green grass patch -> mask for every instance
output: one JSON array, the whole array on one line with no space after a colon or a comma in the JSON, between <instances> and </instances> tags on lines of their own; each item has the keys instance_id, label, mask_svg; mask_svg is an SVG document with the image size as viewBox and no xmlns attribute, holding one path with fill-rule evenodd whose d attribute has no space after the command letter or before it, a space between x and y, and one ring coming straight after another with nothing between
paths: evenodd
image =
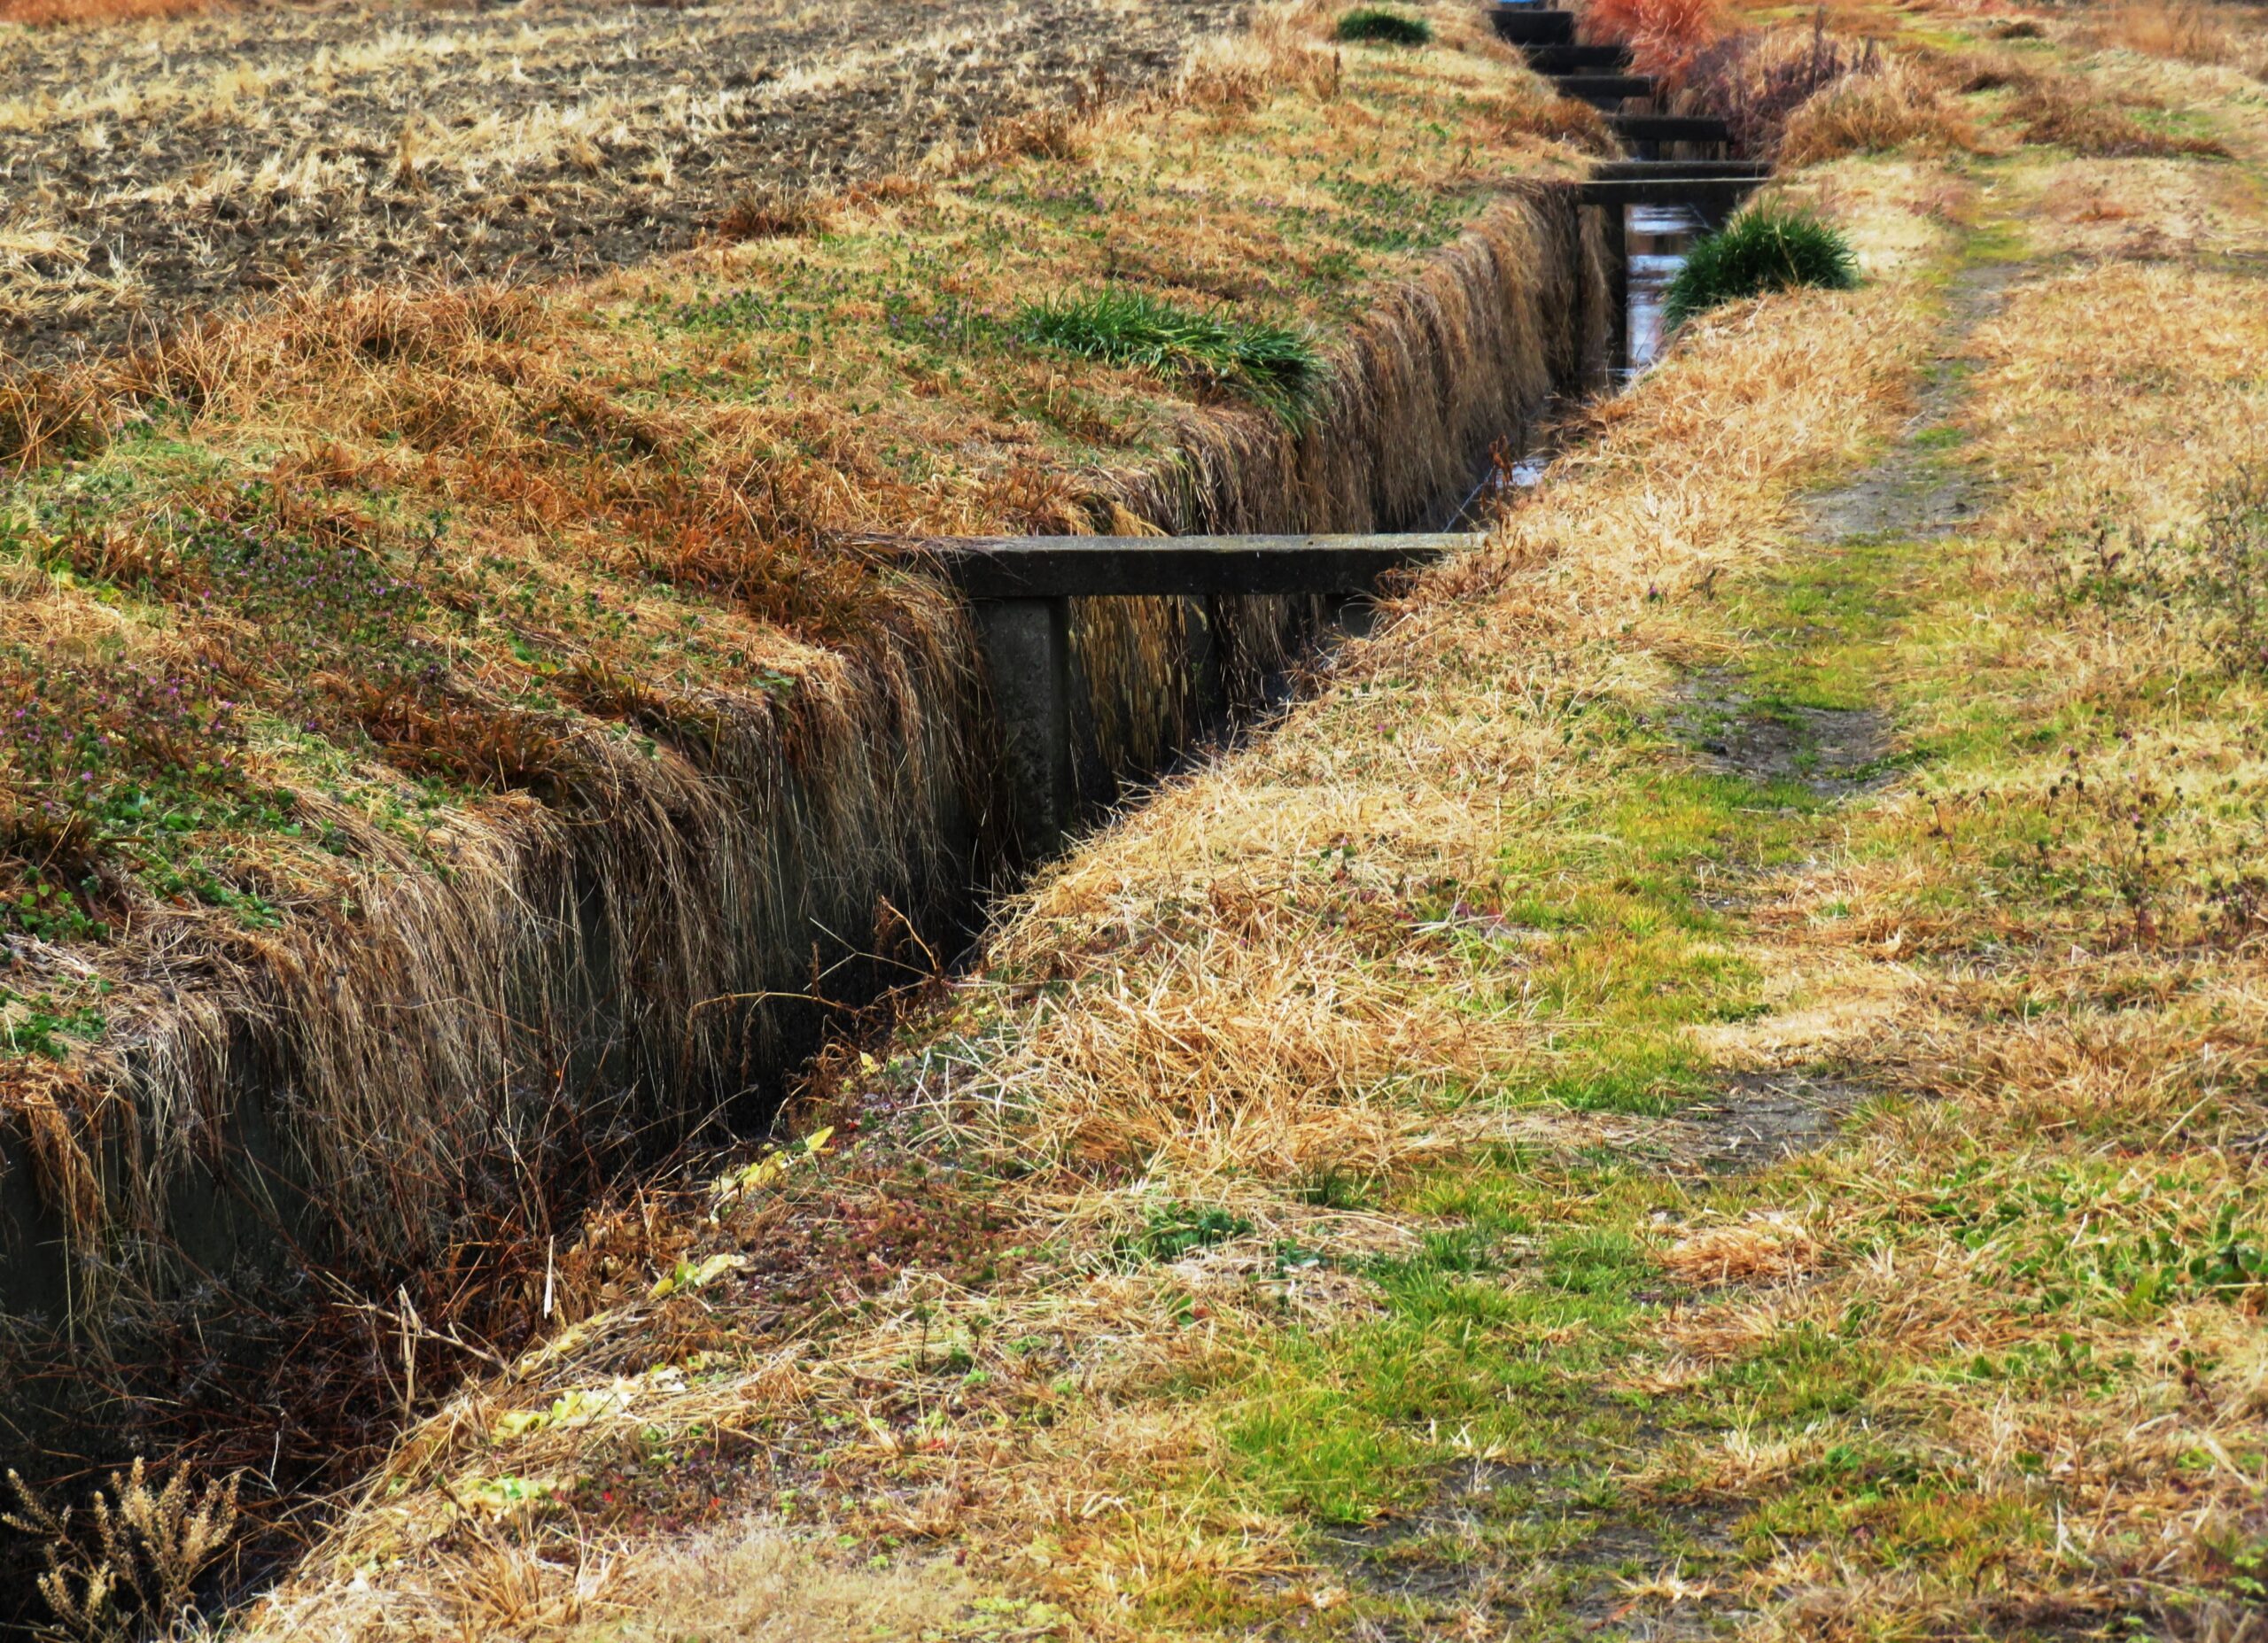
<instances>
[{"instance_id":1,"label":"green grass patch","mask_svg":"<svg viewBox=\"0 0 2268 1643\"><path fill-rule=\"evenodd\" d=\"M1219 1207L1171 1203L1154 1205L1148 1211L1143 1228L1118 1238L1115 1252L1130 1264L1154 1261L1170 1262L1201 1249L1240 1236L1252 1231L1252 1222Z\"/></svg>"},{"instance_id":2,"label":"green grass patch","mask_svg":"<svg viewBox=\"0 0 2268 1643\"><path fill-rule=\"evenodd\" d=\"M1829 223L1809 213L1764 206L1744 214L1724 229L1697 243L1666 292L1664 322L1673 329L1700 314L1729 301L1806 285L1835 290L1852 289L1860 282L1856 254L1845 236Z\"/></svg>"},{"instance_id":3,"label":"green grass patch","mask_svg":"<svg viewBox=\"0 0 2268 1643\"><path fill-rule=\"evenodd\" d=\"M1464 1441L1541 1455L1596 1411L1582 1386L1633 1312L1629 1293L1645 1265L1637 1244L1618 1228L1571 1227L1548 1241L1540 1267L1513 1283L1498 1275L1495 1239L1480 1229L1438 1228L1411 1254L1378 1262L1373 1270L1385 1314L1326 1337L1291 1332L1271 1345L1223 1420L1239 1485L1272 1510L1294 1509L1322 1523L1362 1523L1420 1499ZM1504 1196L1518 1197L1522 1185L1507 1178L1493 1184Z\"/></svg>"},{"instance_id":4,"label":"green grass patch","mask_svg":"<svg viewBox=\"0 0 2268 1643\"><path fill-rule=\"evenodd\" d=\"M1168 376L1215 384L1249 398L1294 426L1305 424L1325 369L1311 336L1297 327L1195 310L1130 288L1115 287L1024 305L1011 330L1029 344L1122 366L1150 368Z\"/></svg>"},{"instance_id":5,"label":"green grass patch","mask_svg":"<svg viewBox=\"0 0 2268 1643\"><path fill-rule=\"evenodd\" d=\"M1359 7L1341 15L1333 30L1335 39L1347 43L1367 43L1422 47L1433 40L1433 29L1428 22L1394 11L1376 7Z\"/></svg>"}]
</instances>

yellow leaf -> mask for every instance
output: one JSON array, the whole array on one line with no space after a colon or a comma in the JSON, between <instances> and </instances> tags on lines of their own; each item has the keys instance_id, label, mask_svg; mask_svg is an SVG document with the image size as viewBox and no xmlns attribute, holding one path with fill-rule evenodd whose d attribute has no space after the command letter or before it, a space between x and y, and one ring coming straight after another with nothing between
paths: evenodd
<instances>
[{"instance_id":1,"label":"yellow leaf","mask_svg":"<svg viewBox=\"0 0 2268 1643\"><path fill-rule=\"evenodd\" d=\"M542 1409L519 1409L507 1412L497 1419L493 1430L493 1441L504 1442L550 1424L550 1411Z\"/></svg>"}]
</instances>

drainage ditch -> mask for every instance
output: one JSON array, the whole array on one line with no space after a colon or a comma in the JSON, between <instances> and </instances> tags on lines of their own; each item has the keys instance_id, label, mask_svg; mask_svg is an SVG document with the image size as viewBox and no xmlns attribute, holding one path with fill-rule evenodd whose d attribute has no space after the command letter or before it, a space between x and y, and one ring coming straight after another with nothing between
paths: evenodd
<instances>
[{"instance_id":1,"label":"drainage ditch","mask_svg":"<svg viewBox=\"0 0 2268 1643\"><path fill-rule=\"evenodd\" d=\"M41 1483L58 1504L137 1455L244 1473L265 1521L223 1601L260 1583L322 1511L320 1498L364 1471L412 1410L514 1352L542 1329L541 1276L550 1252L572 1239L581 1208L671 1159L760 1128L833 1022L974 934L986 887L1013 881L1014 841L1001 826L997 776L958 792L908 795L936 810L929 858L864 879L825 859L824 794L796 790L744 824L747 860L775 863L763 918L810 938L771 943L765 968L703 992L759 996L711 1066L672 1054L640 1009L616 863L566 853L546 923L566 944L560 953L501 953L500 1018L573 1023L502 1043L487 1063L504 1116L474 1115L482 1144L460 1150L462 1179L431 1184L444 1211L406 1262L354 1261L305 1135L313 1075L299 1043L270 1019L208 1021L198 1046L227 1122L194 1149L129 1129L165 1122L162 1054L121 1066L118 1111L129 1131L104 1142L105 1180L169 1169L162 1197L121 1207L89 1245L26 1137L0 1134L7 1190L0 1197L0 1458ZM1518 201L1385 305L1335 409L1294 446L1274 436L1199 450L1120 486L1111 500L1168 532L1417 529L1486 508L1488 489L1462 480L1479 468L1495 484L1530 484L1550 455L1524 435L1604 380L1608 350L1600 226L1563 193ZM1295 659L1331 641L1324 600L1073 601L1074 807L1087 820L1278 700ZM163 1243L163 1279L91 1329L81 1300L99 1264ZM36 1620L35 1550L19 1540L0 1567L0 1619ZM955 728L997 759L998 728L982 700L942 705L909 739ZM1387 470L1383 434L1417 430L1432 444L1429 459ZM387 1019L411 1035L427 1006L410 996Z\"/></svg>"},{"instance_id":2,"label":"drainage ditch","mask_svg":"<svg viewBox=\"0 0 2268 1643\"><path fill-rule=\"evenodd\" d=\"M258 1584L320 1511L319 1496L363 1471L411 1410L515 1350L543 1327L538 1274L587 1204L684 1154L760 1128L834 1022L975 934L987 890L1013 881L1017 847L995 781L916 797L936 816L919 834L936 856L876 877L839 872L809 821L825 798L799 793L756 822L751 857L832 887L763 911L773 925L827 933L741 982L765 1000L730 1031L731 1052L695 1077L605 985L630 933L602 862L567 861L555 898L568 956L507 956L506 1013L578 1018L571 1037L503 1047L492 1064L509 1110L564 1112L560 1134L489 1126L485 1147L464 1150L443 1229L407 1265L342 1259L321 1176L291 1132L307 1120L307 1071L270 1021L211 1022L198 1052L213 1062L227 1123L198 1150L113 1135L101 1163L114 1180L159 1157L175 1172L160 1220L119 1218L109 1246L167 1245L168 1282L91 1331L80 1307L93 1267L53 1189L26 1139L0 1132L0 1456L64 1499L140 1453L246 1474L269 1523L223 1600ZM1641 203L1583 211L1571 191L1526 200L1386 305L1339 410L1290 450L1271 438L1201 448L1120 486L1111 502L1166 532L1476 529L1508 492L1535 484L1557 451L1547 430L1588 392L1628 380L1659 353L1662 294L1704 219L1689 207ZM1300 659L1333 642L1335 610L1318 598L1072 601L1069 809L1090 821L1279 702ZM982 701L943 707L912 738L956 731L998 759L998 725ZM31 1546L19 1543L0 1569L0 1618L37 1619ZM157 1055L126 1073L120 1097L128 1125L164 1121ZM643 1103L596 1104L606 1135L579 1133L588 1086L629 1087L655 1084ZM1417 430L1431 458L1391 472L1380 463L1386 434ZM843 934L873 909L877 934Z\"/></svg>"},{"instance_id":3,"label":"drainage ditch","mask_svg":"<svg viewBox=\"0 0 2268 1643\"><path fill-rule=\"evenodd\" d=\"M1701 213L1692 206L1640 205L1626 208L1625 243L1627 248L1627 281L1628 359L1617 371L1618 386L1625 386L1658 359L1664 342L1664 309L1668 288L1684 265L1693 244L1706 229Z\"/></svg>"}]
</instances>

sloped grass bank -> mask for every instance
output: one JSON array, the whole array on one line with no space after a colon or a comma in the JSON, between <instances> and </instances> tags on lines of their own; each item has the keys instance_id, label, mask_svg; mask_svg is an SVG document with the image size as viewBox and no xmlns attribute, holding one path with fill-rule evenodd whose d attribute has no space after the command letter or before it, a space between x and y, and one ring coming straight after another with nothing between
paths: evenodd
<instances>
[{"instance_id":1,"label":"sloped grass bank","mask_svg":"<svg viewBox=\"0 0 2268 1643\"><path fill-rule=\"evenodd\" d=\"M1768 553L1790 490L1886 428L1924 334L1907 283L1743 312L1617 407L1555 484L1265 742L1169 789L1049 877L995 939L984 970L882 1065L840 1063L832 1134L658 1221L657 1269L705 1281L592 1311L559 1342L423 1430L361 1514L273 1601L276 1624L352 1630L507 1625L492 1591L457 1580L470 1541L501 1534L499 1569L566 1605L570 1566L619 1571L573 1600L579 1624L662 1624L700 1613L648 1580L656 1547L720 1558L751 1511L772 1535L845 1534L932 1590L931 1541L967 1558L953 1624L1005 1613L1042 1633L1229 1635L1259 1624L1383 1611L1324 1562L1315 1533L1423 1503L1445 1462L1536 1458L1604 1422L1582 1374L1618 1357L1650 1280L1653 1234L1617 1221L1651 1186L1601 1187L1620 1149L1697 1129L1653 1116L1684 1094L1673 1077L1573 1110L1555 1095L1637 1050L1673 1060L1684 1024L1752 1014L1763 986L1724 917L1682 906L1693 851L1750 804L1737 783L1668 779L1687 807L1662 819L1658 740L1631 731L1663 672L1626 645L1627 624L1660 621L1649 584L1684 587ZM502 1476L537 1487L538 1503L493 1532L447 1505ZM1643 817L1651 841L1627 852L1613 830ZM601 1384L619 1405L578 1422ZM800 1541L808 1578L834 1565ZM1529 1289L1527 1251L1553 1283Z\"/></svg>"}]
</instances>

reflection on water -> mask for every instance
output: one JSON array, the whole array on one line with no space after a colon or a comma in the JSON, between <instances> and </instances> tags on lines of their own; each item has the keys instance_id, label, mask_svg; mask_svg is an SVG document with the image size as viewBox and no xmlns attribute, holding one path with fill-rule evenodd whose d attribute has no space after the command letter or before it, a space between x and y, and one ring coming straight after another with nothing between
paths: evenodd
<instances>
[{"instance_id":1,"label":"reflection on water","mask_svg":"<svg viewBox=\"0 0 2268 1643\"><path fill-rule=\"evenodd\" d=\"M1483 476L1453 508L1447 511L1434 524L1434 528L1451 531L1484 530L1502 505L1511 500L1515 493L1537 484L1556 453L1548 444L1542 448L1530 448L1524 432L1518 446L1500 446Z\"/></svg>"},{"instance_id":2,"label":"reflection on water","mask_svg":"<svg viewBox=\"0 0 2268 1643\"><path fill-rule=\"evenodd\" d=\"M1694 208L1680 205L1634 205L1626 208L1625 239L1627 254L1627 361L1613 370L1615 387L1625 385L1654 362L1662 347L1662 312L1666 288L1686 260L1686 254L1706 225ZM1516 445L1500 449L1486 474L1461 500L1427 523L1430 528L1448 530L1483 529L1500 506L1540 483L1557 452L1548 440L1541 448L1528 448L1525 432Z\"/></svg>"},{"instance_id":3,"label":"reflection on water","mask_svg":"<svg viewBox=\"0 0 2268 1643\"><path fill-rule=\"evenodd\" d=\"M1687 252L1705 226L1697 211L1682 205L1636 205L1627 208L1625 239L1627 250L1627 365L1619 376L1625 383L1650 366L1659 354L1662 340L1662 308L1666 288L1684 263Z\"/></svg>"}]
</instances>

